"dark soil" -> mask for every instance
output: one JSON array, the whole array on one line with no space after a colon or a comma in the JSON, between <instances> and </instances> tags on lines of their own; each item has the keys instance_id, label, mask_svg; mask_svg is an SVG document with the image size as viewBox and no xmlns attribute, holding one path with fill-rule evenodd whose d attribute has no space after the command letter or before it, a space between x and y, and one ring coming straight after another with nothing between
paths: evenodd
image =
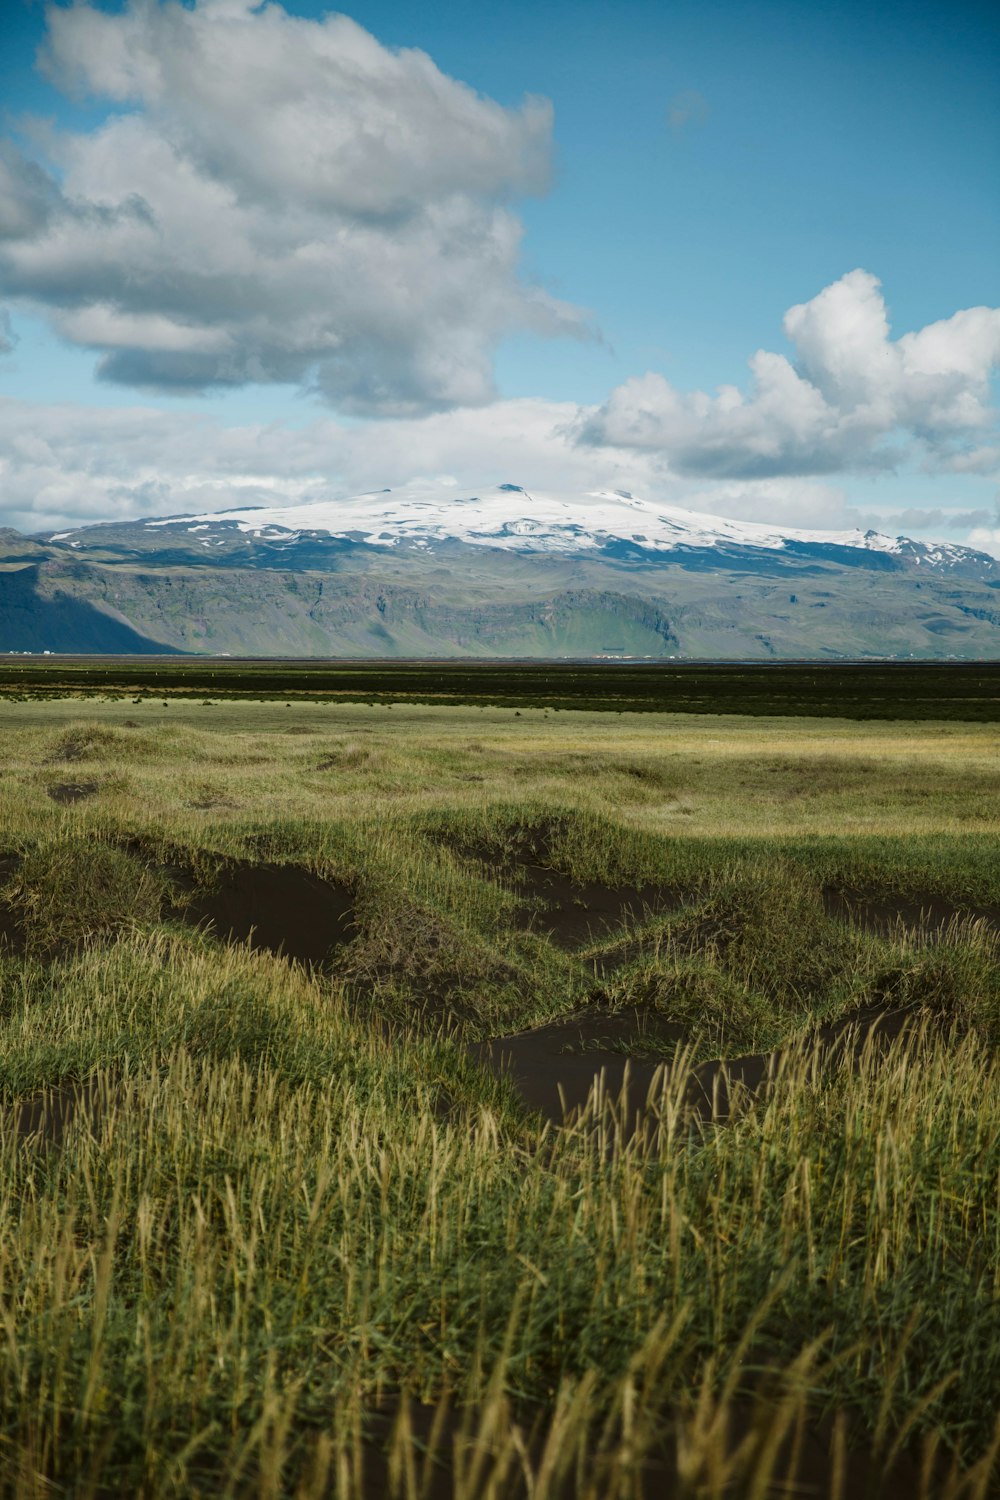
<instances>
[{"instance_id":1,"label":"dark soil","mask_svg":"<svg viewBox=\"0 0 1000 1500\"><path fill-rule=\"evenodd\" d=\"M510 882L524 902L514 921L519 928L546 934L557 946L570 949L606 940L653 916L678 910L694 898L692 893L656 885L609 885L599 882L579 882L546 865L516 858L490 864L480 856L490 877ZM1000 906L960 905L932 893L904 895L892 892L844 891L826 886L822 895L827 915L881 937L889 937L900 924L939 936L956 920L981 920L1000 932ZM598 962L601 972L609 972L636 955L626 948Z\"/></svg>"},{"instance_id":2,"label":"dark soil","mask_svg":"<svg viewBox=\"0 0 1000 1500\"><path fill-rule=\"evenodd\" d=\"M69 1082L41 1089L3 1111L5 1120L11 1123L19 1141L33 1141L37 1146L59 1145L73 1120L79 1115L88 1122L92 1130L96 1130L108 1104L107 1092L97 1083L88 1080L81 1082Z\"/></svg>"},{"instance_id":3,"label":"dark soil","mask_svg":"<svg viewBox=\"0 0 1000 1500\"><path fill-rule=\"evenodd\" d=\"M0 901L0 953L4 950L24 955L26 949L26 937L23 925L7 905Z\"/></svg>"},{"instance_id":4,"label":"dark soil","mask_svg":"<svg viewBox=\"0 0 1000 1500\"><path fill-rule=\"evenodd\" d=\"M6 949L22 955L26 948L26 940L23 925L18 916L0 899L0 952ZM16 871L20 862L17 856L0 856L0 890Z\"/></svg>"},{"instance_id":5,"label":"dark soil","mask_svg":"<svg viewBox=\"0 0 1000 1500\"><path fill-rule=\"evenodd\" d=\"M516 927L545 935L558 946L569 950L603 940L654 914L679 907L682 898L671 889L655 886L611 885L597 881L579 882L546 863L556 827L523 829L511 835L511 846L501 855L491 848L447 842L460 854L474 862L486 877L510 885L522 902L513 922Z\"/></svg>"},{"instance_id":6,"label":"dark soil","mask_svg":"<svg viewBox=\"0 0 1000 1500\"><path fill-rule=\"evenodd\" d=\"M688 1088L688 1099L704 1119L724 1121L738 1108L739 1095L755 1097L767 1092L789 1057L789 1049L779 1048L772 1052L704 1062L694 1069ZM897 1039L918 1026L924 1014L916 1007L869 1007L853 1013L831 1024L817 1028L807 1041L807 1046L816 1045L819 1060L828 1066L837 1065L846 1055L856 1061L869 1046L884 1051Z\"/></svg>"},{"instance_id":7,"label":"dark soil","mask_svg":"<svg viewBox=\"0 0 1000 1500\"><path fill-rule=\"evenodd\" d=\"M664 1021L653 1012L635 1007L612 1013L592 1007L531 1030L469 1046L469 1052L478 1063L510 1079L526 1106L561 1124L583 1108L598 1076L603 1075L609 1092L619 1095L628 1067L631 1097L638 1103L644 1102L653 1079L663 1063L686 1038L685 1027ZM623 1049L641 1042L644 1050L631 1054Z\"/></svg>"},{"instance_id":8,"label":"dark soil","mask_svg":"<svg viewBox=\"0 0 1000 1500\"><path fill-rule=\"evenodd\" d=\"M70 782L51 785L46 789L50 798L62 805L70 805L86 799L98 792L100 788L98 782Z\"/></svg>"},{"instance_id":9,"label":"dark soil","mask_svg":"<svg viewBox=\"0 0 1000 1500\"><path fill-rule=\"evenodd\" d=\"M653 915L676 908L682 903L674 892L655 886L610 886L600 882L577 882L555 870L541 865L521 863L511 869L510 875L518 895L527 899L515 918L517 927L546 934L557 946L570 949L597 942Z\"/></svg>"},{"instance_id":10,"label":"dark soil","mask_svg":"<svg viewBox=\"0 0 1000 1500\"><path fill-rule=\"evenodd\" d=\"M531 1030L473 1045L468 1049L477 1062L511 1081L526 1106L558 1124L569 1123L585 1105L598 1077L608 1097L619 1098L627 1080L631 1131L644 1130L644 1107L652 1087L677 1046L688 1038L686 1027L661 1020L654 1012L633 1008L609 1014L592 1008ZM786 1048L770 1052L702 1062L688 1076L685 1098L693 1119L722 1123L737 1109L740 1096L758 1097L773 1083L789 1054ZM833 1065L846 1054L858 1059L866 1045L887 1046L921 1018L920 1010L872 1007L815 1030L812 1039L824 1064Z\"/></svg>"},{"instance_id":11,"label":"dark soil","mask_svg":"<svg viewBox=\"0 0 1000 1500\"><path fill-rule=\"evenodd\" d=\"M440 841L475 864L485 877L512 886L522 903L514 919L515 927L540 933L565 950L582 947L610 937L654 914L679 908L683 898L671 888L648 885L611 885L597 881L579 882L549 864L554 839L562 830L560 819L550 823L511 830L504 850L439 835Z\"/></svg>"},{"instance_id":12,"label":"dark soil","mask_svg":"<svg viewBox=\"0 0 1000 1500\"><path fill-rule=\"evenodd\" d=\"M851 923L877 936L889 936L899 924L936 933L941 932L957 919L979 919L1000 930L1000 906L960 906L932 893L904 895L883 891L841 890L827 886L823 892L826 914L839 920Z\"/></svg>"},{"instance_id":13,"label":"dark soil","mask_svg":"<svg viewBox=\"0 0 1000 1500\"><path fill-rule=\"evenodd\" d=\"M921 1490L921 1471L917 1456L905 1451L897 1456L888 1472L874 1452L870 1433L848 1425L844 1455L843 1488L835 1491L832 1480L835 1425L830 1417L817 1415L807 1416L797 1443L795 1426L778 1448L773 1468L774 1484L767 1487L767 1495L808 1496L816 1500L840 1500L844 1494L855 1500L912 1500ZM456 1409L448 1411L435 1432L435 1408L410 1400L407 1410L422 1494L428 1500L454 1500L454 1452L477 1429L477 1414ZM388 1462L385 1455L400 1415L399 1397L386 1399L362 1418L368 1440L362 1489L363 1500L379 1500L389 1492ZM645 1454L632 1491L637 1500L667 1500L681 1493L672 1415L664 1411L661 1441ZM775 1397L763 1393L731 1403L726 1452L733 1453L741 1443L757 1441L770 1428ZM551 1415L546 1409L520 1409L510 1418L519 1426L527 1452L537 1465L545 1446ZM506 1500L528 1500L528 1491L522 1476L514 1468L503 1475L501 1492ZM574 1500L581 1490L575 1473L547 1491L556 1500ZM485 1457L483 1483L493 1472L492 1460ZM936 1476L943 1481L947 1465L939 1458ZM596 1473L589 1466L586 1478L591 1485ZM747 1490L733 1489L734 1500Z\"/></svg>"},{"instance_id":14,"label":"dark soil","mask_svg":"<svg viewBox=\"0 0 1000 1500\"><path fill-rule=\"evenodd\" d=\"M344 946L353 937L353 894L347 887L331 883L295 865L231 862L221 867L211 887L197 888L179 915L186 921L206 928L223 943L247 943L256 950L266 950L319 968L328 961L333 951Z\"/></svg>"}]
</instances>

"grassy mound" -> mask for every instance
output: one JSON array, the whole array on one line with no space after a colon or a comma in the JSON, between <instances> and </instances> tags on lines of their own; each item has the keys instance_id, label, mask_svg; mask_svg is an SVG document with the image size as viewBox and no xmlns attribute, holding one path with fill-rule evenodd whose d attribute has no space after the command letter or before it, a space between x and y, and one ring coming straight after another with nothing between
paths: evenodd
<instances>
[{"instance_id":1,"label":"grassy mound","mask_svg":"<svg viewBox=\"0 0 1000 1500\"><path fill-rule=\"evenodd\" d=\"M164 878L132 855L111 845L80 838L66 837L42 844L25 855L1 896L21 926L28 953L46 958L88 944L99 943L127 929L148 926L158 921L170 891Z\"/></svg>"}]
</instances>

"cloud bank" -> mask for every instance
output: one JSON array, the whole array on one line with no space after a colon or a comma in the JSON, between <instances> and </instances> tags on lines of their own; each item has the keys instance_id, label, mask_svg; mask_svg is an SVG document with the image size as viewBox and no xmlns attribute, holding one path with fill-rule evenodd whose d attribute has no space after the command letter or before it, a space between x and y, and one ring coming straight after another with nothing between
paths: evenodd
<instances>
[{"instance_id":1,"label":"cloud bank","mask_svg":"<svg viewBox=\"0 0 1000 1500\"><path fill-rule=\"evenodd\" d=\"M30 533L93 523L252 505L282 505L434 480L468 489L507 482L538 489L577 491L582 496L596 489L619 489L713 513L804 527L848 528L860 520L839 488L819 480L689 481L673 478L656 455L609 447L587 448L574 439L583 414L576 404L524 398L412 418L386 418L377 424L345 422L328 416L297 426L279 423L224 425L211 415L140 407L96 408L0 399L0 522Z\"/></svg>"},{"instance_id":2,"label":"cloud bank","mask_svg":"<svg viewBox=\"0 0 1000 1500\"><path fill-rule=\"evenodd\" d=\"M649 373L626 381L580 426L580 442L662 454L677 474L743 479L888 470L916 456L931 467L958 472L989 472L997 464L998 450L986 441L995 430L995 414L990 405L989 377L1000 361L1000 309L974 307L893 340L878 279L858 268L785 314L783 326L795 358L760 350L751 357L749 392L725 385L714 395L678 392L660 373Z\"/></svg>"},{"instance_id":3,"label":"cloud bank","mask_svg":"<svg viewBox=\"0 0 1000 1500\"><path fill-rule=\"evenodd\" d=\"M452 477L458 484L523 483L540 487L629 487L650 481L653 466L641 456L585 452L575 446L569 433L579 414L576 405L524 399L412 418L387 418L377 424L349 423L327 416L297 427L273 422L223 426L213 416L140 407L92 408L60 404L45 405L0 398L0 522L28 532L96 522L251 504L282 504L402 485L416 477Z\"/></svg>"},{"instance_id":4,"label":"cloud bank","mask_svg":"<svg viewBox=\"0 0 1000 1500\"><path fill-rule=\"evenodd\" d=\"M778 477L751 480L678 477L655 452L582 445L576 438L581 425L596 414L575 404L524 398L410 418L384 418L378 423L352 423L327 415L299 425L275 422L224 424L211 414L133 406L117 408L35 403L0 397L0 523L31 533L95 523L254 505L280 506L370 491L438 481L459 493L506 482L541 490L577 491L625 489L643 497L733 518L806 528L875 527L892 535L919 533L963 542L1000 556L1000 523L994 509L905 506L905 481L890 481L878 509L858 509L839 485L820 478Z\"/></svg>"},{"instance_id":5,"label":"cloud bank","mask_svg":"<svg viewBox=\"0 0 1000 1500\"><path fill-rule=\"evenodd\" d=\"M494 395L492 357L499 339L516 328L549 335L583 332L581 313L517 277L522 225L509 205L512 197L545 191L550 164L552 109L544 98L506 109L447 76L420 50L390 51L342 14L311 21L250 0L201 0L194 8L132 0L121 13L107 14L85 3L49 8L42 68L59 88L108 101L115 112L88 134L36 131L34 158L8 141L0 152L0 287L11 300L45 310L64 339L97 352L99 377L141 388L199 390L257 382L294 382L317 390L346 413L399 415L488 402Z\"/></svg>"}]
</instances>

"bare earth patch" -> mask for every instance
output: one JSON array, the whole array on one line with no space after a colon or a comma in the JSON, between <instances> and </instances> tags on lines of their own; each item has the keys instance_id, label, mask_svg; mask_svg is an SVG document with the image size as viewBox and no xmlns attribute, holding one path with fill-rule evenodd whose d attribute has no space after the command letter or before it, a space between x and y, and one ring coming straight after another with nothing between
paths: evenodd
<instances>
[{"instance_id":1,"label":"bare earth patch","mask_svg":"<svg viewBox=\"0 0 1000 1500\"><path fill-rule=\"evenodd\" d=\"M294 865L232 862L222 866L212 887L195 890L182 913L184 920L207 929L223 943L242 943L311 965L322 966L334 950L345 945L353 935L354 897L348 887L336 885Z\"/></svg>"},{"instance_id":2,"label":"bare earth patch","mask_svg":"<svg viewBox=\"0 0 1000 1500\"><path fill-rule=\"evenodd\" d=\"M905 896L901 894L889 892L842 891L829 887L824 890L824 903L827 914L879 936L890 936L899 925L939 933L958 920L980 920L1000 930L1000 906L961 906L932 893Z\"/></svg>"},{"instance_id":3,"label":"bare earth patch","mask_svg":"<svg viewBox=\"0 0 1000 1500\"><path fill-rule=\"evenodd\" d=\"M509 1079L527 1108L537 1111L557 1125L572 1123L598 1085L606 1097L618 1099L626 1085L631 1131L646 1129L649 1093L671 1066L671 1055L689 1039L687 1028L636 1007L610 1013L592 1007L543 1026L469 1046L470 1053L482 1066ZM688 1069L683 1101L693 1119L720 1123L730 1118L745 1101L767 1094L794 1050L780 1047L769 1052L706 1061ZM868 1046L880 1051L908 1032L915 1035L923 1013L915 1008L870 1007L816 1030L806 1041L824 1066L832 1066L847 1057L857 1061Z\"/></svg>"},{"instance_id":4,"label":"bare earth patch","mask_svg":"<svg viewBox=\"0 0 1000 1500\"><path fill-rule=\"evenodd\" d=\"M87 781L52 784L46 788L49 797L61 805L71 805L84 800L98 793L100 786L99 782Z\"/></svg>"}]
</instances>

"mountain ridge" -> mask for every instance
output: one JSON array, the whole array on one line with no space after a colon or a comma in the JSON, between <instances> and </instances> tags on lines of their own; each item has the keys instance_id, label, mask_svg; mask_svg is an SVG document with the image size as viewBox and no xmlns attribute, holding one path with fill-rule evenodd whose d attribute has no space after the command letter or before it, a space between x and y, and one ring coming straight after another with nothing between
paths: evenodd
<instances>
[{"instance_id":1,"label":"mountain ridge","mask_svg":"<svg viewBox=\"0 0 1000 1500\"><path fill-rule=\"evenodd\" d=\"M442 483L423 482L392 491L285 506L255 506L98 524L26 537L0 530L0 651L114 651L271 656L695 659L1000 658L1000 562L972 549L862 531L820 532L735 521L647 502L625 492L550 493L509 485L467 494Z\"/></svg>"},{"instance_id":2,"label":"mountain ridge","mask_svg":"<svg viewBox=\"0 0 1000 1500\"><path fill-rule=\"evenodd\" d=\"M579 554L624 551L653 561L674 554L682 564L686 553L799 550L803 555L854 552L951 571L958 569L1000 576L1000 562L986 554L956 544L919 542L859 528L839 531L784 527L731 519L646 500L627 491L540 492L507 482L472 494L440 483L368 492L335 500L314 500L283 506L248 506L143 519L125 524L127 530L184 530L203 549L221 544L220 530L228 528L269 543L274 550L291 551L302 538L321 538L385 549L408 545L429 548L450 542L517 552ZM105 524L40 535L40 540L74 546L116 524Z\"/></svg>"}]
</instances>

